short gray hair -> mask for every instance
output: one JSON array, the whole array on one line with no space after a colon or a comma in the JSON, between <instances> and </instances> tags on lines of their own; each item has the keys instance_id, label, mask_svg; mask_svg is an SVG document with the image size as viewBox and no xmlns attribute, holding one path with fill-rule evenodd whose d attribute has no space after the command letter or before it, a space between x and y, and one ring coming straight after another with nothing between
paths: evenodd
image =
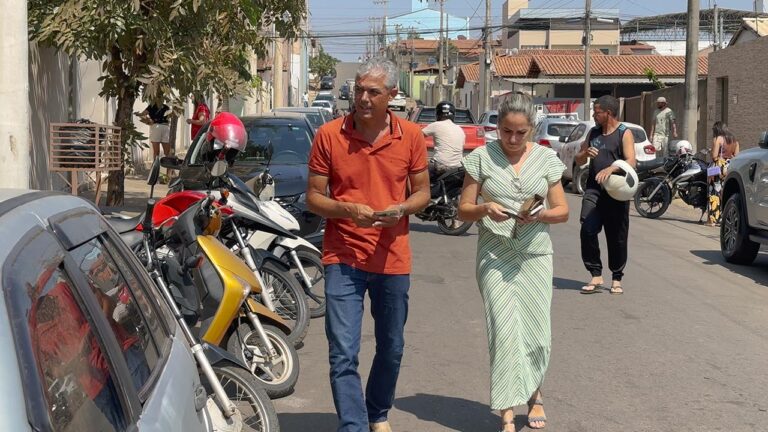
<instances>
[{"instance_id":1,"label":"short gray hair","mask_svg":"<svg viewBox=\"0 0 768 432\"><path fill-rule=\"evenodd\" d=\"M385 58L380 57L376 57L368 60L359 66L356 75L356 79L368 74L379 75L385 75L385 85L387 89L391 89L397 87L398 77L398 73L396 65L391 61Z\"/></svg>"},{"instance_id":2,"label":"short gray hair","mask_svg":"<svg viewBox=\"0 0 768 432\"><path fill-rule=\"evenodd\" d=\"M503 101L498 110L499 112L498 118L499 122L509 114L521 114L525 116L530 125L535 125L536 111L532 99L529 95L517 92L507 99Z\"/></svg>"}]
</instances>

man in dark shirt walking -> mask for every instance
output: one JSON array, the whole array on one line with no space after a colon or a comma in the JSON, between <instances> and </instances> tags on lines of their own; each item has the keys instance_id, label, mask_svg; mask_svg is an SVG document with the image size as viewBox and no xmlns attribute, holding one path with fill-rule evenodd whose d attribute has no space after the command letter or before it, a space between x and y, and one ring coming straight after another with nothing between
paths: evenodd
<instances>
[{"instance_id":1,"label":"man in dark shirt walking","mask_svg":"<svg viewBox=\"0 0 768 432\"><path fill-rule=\"evenodd\" d=\"M611 294L623 294L621 282L627 259L629 218L629 202L614 200L600 185L612 175L619 172L619 168L612 166L613 162L619 159L625 160L632 168L636 165L633 135L630 130L617 120L619 105L617 98L607 95L595 100L593 116L596 125L590 132L576 157L576 164L583 165L590 157L589 175L583 199L580 219L582 224L580 233L582 260L592 277L589 283L580 290L584 295L602 291L603 279L598 235L604 226L608 248L609 266L612 274Z\"/></svg>"}]
</instances>

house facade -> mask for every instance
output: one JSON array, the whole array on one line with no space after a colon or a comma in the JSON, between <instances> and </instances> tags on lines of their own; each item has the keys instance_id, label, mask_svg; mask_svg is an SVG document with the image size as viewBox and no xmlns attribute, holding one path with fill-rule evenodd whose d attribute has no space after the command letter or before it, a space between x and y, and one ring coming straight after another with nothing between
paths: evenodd
<instances>
[{"instance_id":1,"label":"house facade","mask_svg":"<svg viewBox=\"0 0 768 432\"><path fill-rule=\"evenodd\" d=\"M733 131L740 143L742 149L755 147L761 132L768 129L768 82L761 77L768 66L768 37L761 37L748 41L736 39L736 44L710 54L707 89L708 139L712 139L711 128L715 121L723 121Z\"/></svg>"}]
</instances>

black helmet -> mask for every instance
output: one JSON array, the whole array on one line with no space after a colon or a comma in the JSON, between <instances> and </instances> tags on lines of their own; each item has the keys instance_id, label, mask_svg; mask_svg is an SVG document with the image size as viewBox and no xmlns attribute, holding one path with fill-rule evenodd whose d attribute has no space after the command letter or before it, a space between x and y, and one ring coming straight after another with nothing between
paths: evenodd
<instances>
[{"instance_id":1,"label":"black helmet","mask_svg":"<svg viewBox=\"0 0 768 432\"><path fill-rule=\"evenodd\" d=\"M436 112L436 120L439 121L448 119L453 120L455 117L455 111L456 113L455 107L451 102L447 101L442 101L437 104L435 108Z\"/></svg>"}]
</instances>

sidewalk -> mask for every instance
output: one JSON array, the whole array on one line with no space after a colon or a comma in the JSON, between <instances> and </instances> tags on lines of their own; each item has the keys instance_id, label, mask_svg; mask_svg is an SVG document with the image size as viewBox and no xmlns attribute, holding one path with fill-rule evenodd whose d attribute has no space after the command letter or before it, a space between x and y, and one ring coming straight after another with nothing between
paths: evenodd
<instances>
[{"instance_id":1,"label":"sidewalk","mask_svg":"<svg viewBox=\"0 0 768 432\"><path fill-rule=\"evenodd\" d=\"M124 205L117 207L112 207L106 206L106 183L104 184L99 206L105 213L124 213L128 215L134 215L143 212L146 206L150 191L150 187L146 182L146 176L126 176L124 183L125 189ZM166 184L156 184L154 190L154 197L159 198L165 196L168 192L168 188ZM90 190L79 195L93 203L95 195L95 190Z\"/></svg>"}]
</instances>

